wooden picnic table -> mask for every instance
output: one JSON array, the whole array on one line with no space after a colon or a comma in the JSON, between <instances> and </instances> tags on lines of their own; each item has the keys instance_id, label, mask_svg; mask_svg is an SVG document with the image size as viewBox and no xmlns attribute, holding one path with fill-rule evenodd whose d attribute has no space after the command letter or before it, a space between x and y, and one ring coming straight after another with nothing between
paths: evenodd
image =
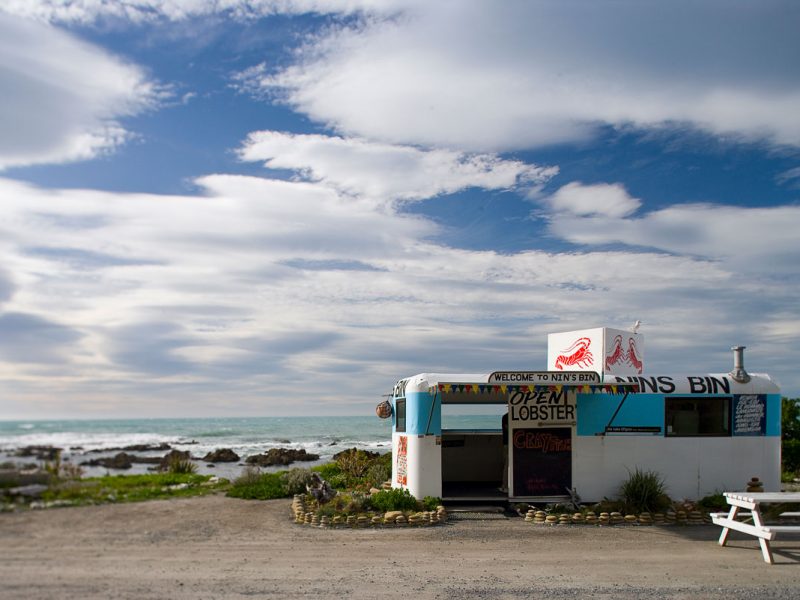
<instances>
[{"instance_id":1,"label":"wooden picnic table","mask_svg":"<svg viewBox=\"0 0 800 600\"><path fill-rule=\"evenodd\" d=\"M725 492L724 496L731 507L729 513L715 513L711 515L713 523L722 527L719 544L725 547L730 530L736 530L757 537L766 563L774 564L769 542L775 539L777 533L800 533L800 525L768 525L764 524L761 512L761 505L771 503L800 503L800 492ZM736 520L737 516L743 516L739 509L746 509L752 518L752 524ZM799 513L783 513L786 515L797 516Z\"/></svg>"}]
</instances>

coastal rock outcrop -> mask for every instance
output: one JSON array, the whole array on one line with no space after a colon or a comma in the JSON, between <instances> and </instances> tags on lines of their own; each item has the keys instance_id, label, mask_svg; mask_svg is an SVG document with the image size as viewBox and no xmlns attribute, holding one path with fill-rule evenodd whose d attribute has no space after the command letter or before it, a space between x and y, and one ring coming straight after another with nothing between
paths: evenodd
<instances>
[{"instance_id":1,"label":"coastal rock outcrop","mask_svg":"<svg viewBox=\"0 0 800 600\"><path fill-rule=\"evenodd\" d=\"M47 445L32 445L17 449L13 456L20 457L34 457L39 460L48 461L55 461L62 449L62 448L55 447Z\"/></svg>"},{"instance_id":2,"label":"coastal rock outcrop","mask_svg":"<svg viewBox=\"0 0 800 600\"><path fill-rule=\"evenodd\" d=\"M366 458L376 458L380 456L380 453L372 451L366 450L360 450L354 447L339 452L333 455L333 460L337 461L344 456L349 455L357 455L362 456Z\"/></svg>"},{"instance_id":3,"label":"coastal rock outcrop","mask_svg":"<svg viewBox=\"0 0 800 600\"><path fill-rule=\"evenodd\" d=\"M252 465L263 466L286 465L296 461L314 461L319 459L319 455L311 453L307 453L305 449L273 448L263 454L250 456L246 458L246 463Z\"/></svg>"},{"instance_id":4,"label":"coastal rock outcrop","mask_svg":"<svg viewBox=\"0 0 800 600\"><path fill-rule=\"evenodd\" d=\"M217 462L238 462L240 459L239 455L229 448L221 448L208 453L203 457L203 461L216 463Z\"/></svg>"},{"instance_id":5,"label":"coastal rock outcrop","mask_svg":"<svg viewBox=\"0 0 800 600\"><path fill-rule=\"evenodd\" d=\"M137 457L124 452L120 452L112 457L100 458L82 462L80 466L102 467L110 469L126 470L131 468L133 463Z\"/></svg>"}]
</instances>

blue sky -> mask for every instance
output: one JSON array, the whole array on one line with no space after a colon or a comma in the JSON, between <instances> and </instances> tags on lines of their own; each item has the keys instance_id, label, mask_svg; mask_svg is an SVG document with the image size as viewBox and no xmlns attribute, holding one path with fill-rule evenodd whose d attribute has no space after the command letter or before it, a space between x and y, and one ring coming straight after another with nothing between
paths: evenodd
<instances>
[{"instance_id":1,"label":"blue sky","mask_svg":"<svg viewBox=\"0 0 800 600\"><path fill-rule=\"evenodd\" d=\"M626 328L639 319L646 339L646 370L651 373L728 372L732 345L747 345L745 366L778 379L785 395L800 396L796 351L800 337L800 114L799 5L783 1L623 2L355 0L6 0L0 14L0 418L364 414L403 376L425 371L486 372L498 369L545 369L547 333L599 326Z\"/></svg>"}]
</instances>

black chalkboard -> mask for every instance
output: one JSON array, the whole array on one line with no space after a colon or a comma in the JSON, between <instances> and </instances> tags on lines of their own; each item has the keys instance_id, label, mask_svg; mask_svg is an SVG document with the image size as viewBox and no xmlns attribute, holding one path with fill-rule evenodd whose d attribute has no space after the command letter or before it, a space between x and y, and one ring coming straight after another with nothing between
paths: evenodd
<instances>
[{"instance_id":1,"label":"black chalkboard","mask_svg":"<svg viewBox=\"0 0 800 600\"><path fill-rule=\"evenodd\" d=\"M572 428L538 428L514 429L512 434L513 462L513 497L564 496L571 487L571 450Z\"/></svg>"},{"instance_id":2,"label":"black chalkboard","mask_svg":"<svg viewBox=\"0 0 800 600\"><path fill-rule=\"evenodd\" d=\"M738 436L757 436L766 434L766 395L735 395L733 403L733 435Z\"/></svg>"}]
</instances>

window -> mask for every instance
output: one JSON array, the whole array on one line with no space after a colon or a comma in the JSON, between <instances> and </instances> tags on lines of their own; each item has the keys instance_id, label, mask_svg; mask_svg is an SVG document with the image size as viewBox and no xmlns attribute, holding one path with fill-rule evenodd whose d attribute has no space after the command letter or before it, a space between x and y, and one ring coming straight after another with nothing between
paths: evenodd
<instances>
[{"instance_id":1,"label":"window","mask_svg":"<svg viewBox=\"0 0 800 600\"><path fill-rule=\"evenodd\" d=\"M395 409L396 419L395 423L397 432L406 432L406 399L397 399L395 402Z\"/></svg>"},{"instance_id":2,"label":"window","mask_svg":"<svg viewBox=\"0 0 800 600\"><path fill-rule=\"evenodd\" d=\"M666 427L666 437L713 436L723 437L731 435L730 419L730 397L665 397Z\"/></svg>"}]
</instances>

